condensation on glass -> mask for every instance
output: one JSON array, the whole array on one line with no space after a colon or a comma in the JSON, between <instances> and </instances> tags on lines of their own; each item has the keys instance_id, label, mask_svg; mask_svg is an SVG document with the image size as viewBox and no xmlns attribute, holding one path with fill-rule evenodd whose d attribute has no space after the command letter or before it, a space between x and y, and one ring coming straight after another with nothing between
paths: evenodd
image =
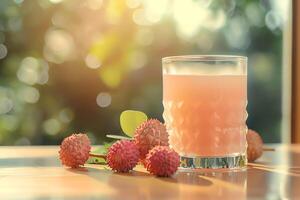
<instances>
[{"instance_id":1,"label":"condensation on glass","mask_svg":"<svg viewBox=\"0 0 300 200\"><path fill-rule=\"evenodd\" d=\"M169 134L169 138L170 146L181 155L181 168L187 169L208 168L242 168L246 166L247 162L246 153L247 145L246 138L247 128L246 124L247 114L246 110L247 102L247 58L242 56L204 55L192 55L188 56L175 56L163 58L163 99L164 111L163 115Z\"/></svg>"}]
</instances>

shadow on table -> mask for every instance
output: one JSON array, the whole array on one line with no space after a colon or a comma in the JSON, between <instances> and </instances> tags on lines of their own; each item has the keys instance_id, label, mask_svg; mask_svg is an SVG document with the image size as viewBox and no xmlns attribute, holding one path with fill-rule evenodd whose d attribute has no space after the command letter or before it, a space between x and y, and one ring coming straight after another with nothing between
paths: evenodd
<instances>
[{"instance_id":1,"label":"shadow on table","mask_svg":"<svg viewBox=\"0 0 300 200\"><path fill-rule=\"evenodd\" d=\"M101 169L98 168L88 167L76 169L67 169L71 172L88 176L107 185L113 189L115 193L111 199L171 199L179 196L179 184L170 184L164 181L163 182L161 178L157 178L148 173L142 171L138 171L134 170L129 173L114 173L109 169L105 167L101 166ZM163 178L164 179L172 179L170 178Z\"/></svg>"},{"instance_id":2,"label":"shadow on table","mask_svg":"<svg viewBox=\"0 0 300 200\"><path fill-rule=\"evenodd\" d=\"M295 186L300 185L300 153L291 153L282 155L270 156L269 162L263 162L249 163L247 170L235 171L213 172L195 172L191 173L178 171L175 175L169 178L157 178L143 171L132 171L131 173L123 174L114 173L109 169L100 169L87 167L81 171L79 170L72 171L76 173L82 173L92 177L97 180L104 182L116 190L117 192L115 199L122 199L124 191L129 196L139 199L153 199L165 197L171 199L179 196L188 198L197 197L202 197L206 198L215 197L228 197L233 199L238 196L245 200L247 197L268 198L280 199L282 197L290 197L300 195L300 191ZM218 193L211 193L211 191L218 191ZM207 194L212 194L208 197ZM105 179L103 175L106 174Z\"/></svg>"},{"instance_id":3,"label":"shadow on table","mask_svg":"<svg viewBox=\"0 0 300 200\"><path fill-rule=\"evenodd\" d=\"M202 173L192 173L178 172L174 175L171 177L157 177L147 172L140 171L134 170L128 173L119 173L111 171L108 167L104 166L102 167L104 168L100 169L91 167L85 167L73 169L68 169L70 172L77 173L90 176L91 177L100 180L103 175L104 174L118 178L123 177L127 177L128 179L133 178L136 180L144 180L149 179L153 180L166 182L170 183L194 185L205 186L209 186L213 184L212 182L208 180L201 177L199 176L204 174Z\"/></svg>"},{"instance_id":4,"label":"shadow on table","mask_svg":"<svg viewBox=\"0 0 300 200\"><path fill-rule=\"evenodd\" d=\"M173 177L156 177L145 172L139 171L133 171L129 173L114 173L109 169L101 169L90 167L75 169L68 169L72 172L86 175L95 179L109 185L117 191L117 193L114 199L121 199L125 195L132 196L132 195L138 199L151 199L166 198L171 199L180 196L186 197L188 199L198 197L208 198L211 196L216 197L227 197L231 198L236 196L234 195L246 196L247 170L214 172L203 172L191 173L178 171ZM217 193L211 194L211 191L218 191Z\"/></svg>"},{"instance_id":5,"label":"shadow on table","mask_svg":"<svg viewBox=\"0 0 300 200\"><path fill-rule=\"evenodd\" d=\"M199 173L190 173L182 172L178 172L170 178L163 178L165 177L159 178L163 181L170 182L170 183L183 184L193 185L204 186L209 186L213 184L212 181L210 181L199 176Z\"/></svg>"}]
</instances>

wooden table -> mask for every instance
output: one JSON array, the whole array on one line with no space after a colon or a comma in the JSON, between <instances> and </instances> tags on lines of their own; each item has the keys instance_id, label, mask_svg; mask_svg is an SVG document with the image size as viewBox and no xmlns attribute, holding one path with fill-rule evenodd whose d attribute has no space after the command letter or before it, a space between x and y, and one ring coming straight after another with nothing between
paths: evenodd
<instances>
[{"instance_id":1,"label":"wooden table","mask_svg":"<svg viewBox=\"0 0 300 200\"><path fill-rule=\"evenodd\" d=\"M135 169L132 173L126 174L116 174L109 170L107 166L93 165L86 165L86 167L81 169L69 169L61 166L57 156L58 146L28 147L0 147L0 199L67 199L71 200L92 199L140 199L144 200L151 199L182 199L186 200L199 199L284 199L296 198L300 200L300 145L271 145L276 148L276 152L265 152L264 156L254 164L249 164L248 169L243 171L211 172L207 172L189 173L179 172L171 178L157 178L149 174L140 166Z\"/></svg>"}]
</instances>

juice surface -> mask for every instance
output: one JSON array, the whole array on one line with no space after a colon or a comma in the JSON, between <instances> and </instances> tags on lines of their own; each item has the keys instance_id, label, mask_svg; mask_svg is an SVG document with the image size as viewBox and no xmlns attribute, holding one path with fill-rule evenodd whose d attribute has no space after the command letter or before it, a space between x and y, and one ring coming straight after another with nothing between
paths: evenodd
<instances>
[{"instance_id":1,"label":"juice surface","mask_svg":"<svg viewBox=\"0 0 300 200\"><path fill-rule=\"evenodd\" d=\"M246 149L246 133L247 129L246 124L247 114L246 110L247 100L247 79L246 75L163 75L163 93L164 117L169 133L170 146L175 149L181 156L224 156L245 153Z\"/></svg>"}]
</instances>

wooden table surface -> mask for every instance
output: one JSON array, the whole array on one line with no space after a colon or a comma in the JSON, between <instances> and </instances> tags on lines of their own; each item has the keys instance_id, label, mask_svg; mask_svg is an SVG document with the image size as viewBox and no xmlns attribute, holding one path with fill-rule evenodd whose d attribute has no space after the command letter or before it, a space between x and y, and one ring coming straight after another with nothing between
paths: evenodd
<instances>
[{"instance_id":1,"label":"wooden table surface","mask_svg":"<svg viewBox=\"0 0 300 200\"><path fill-rule=\"evenodd\" d=\"M300 199L300 145L272 145L277 150L274 152L265 152L263 157L254 164L249 164L247 170L238 171L216 172L205 171L194 173L179 172L171 178L157 178L149 174L140 166L136 167L135 171L127 174L119 174L111 172L106 166L96 165L88 165L84 168L78 169L70 169L62 167L58 159L58 146L28 147L0 147L0 199L66 199L70 200L93 199L140 199L144 200L151 199L182 199L186 200L199 199L286 199Z\"/></svg>"}]
</instances>

